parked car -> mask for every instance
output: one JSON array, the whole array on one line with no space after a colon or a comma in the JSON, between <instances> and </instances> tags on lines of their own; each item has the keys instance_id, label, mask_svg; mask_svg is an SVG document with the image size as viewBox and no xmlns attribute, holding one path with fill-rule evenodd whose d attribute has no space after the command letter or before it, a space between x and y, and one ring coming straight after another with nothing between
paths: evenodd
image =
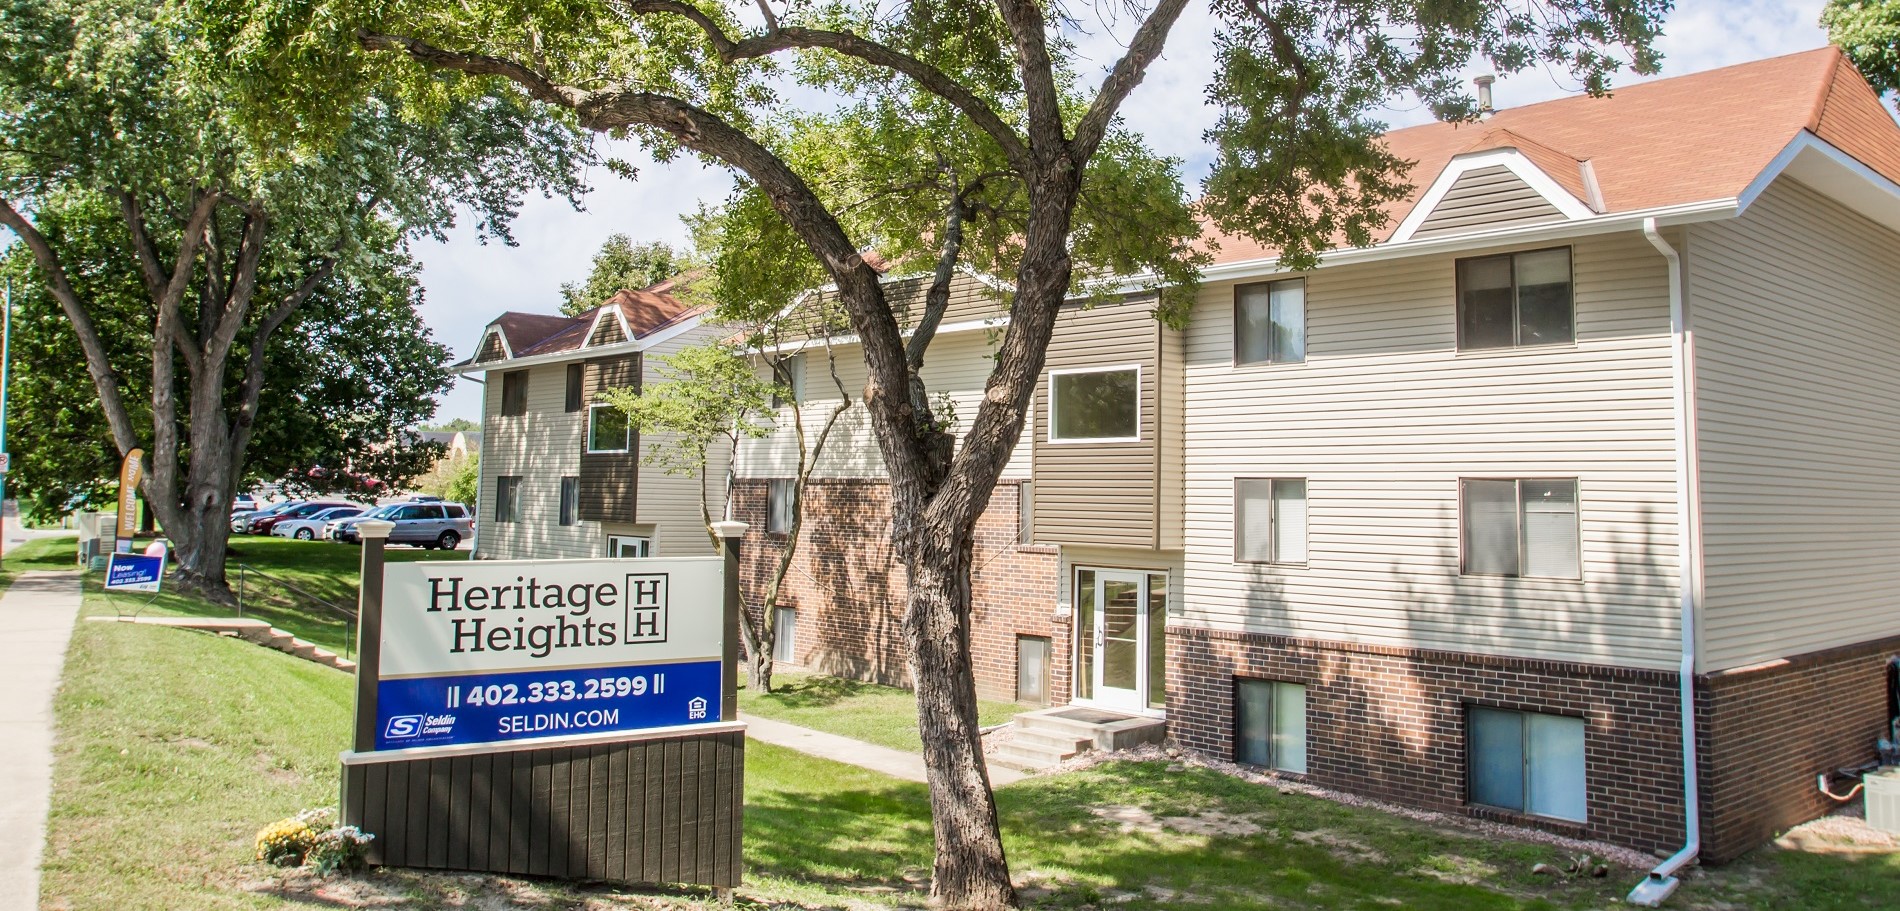
<instances>
[{"instance_id":1,"label":"parked car","mask_svg":"<svg viewBox=\"0 0 1900 911\"><path fill-rule=\"evenodd\" d=\"M271 536L293 538L299 540L316 540L330 522L361 515L365 511L365 507L352 506L334 506L300 518L283 518L270 525Z\"/></svg>"},{"instance_id":2,"label":"parked car","mask_svg":"<svg viewBox=\"0 0 1900 911\"><path fill-rule=\"evenodd\" d=\"M269 505L254 511L237 513L232 516L231 523L231 531L235 533L245 533L250 531L252 522L262 518L279 514L301 505L304 501L292 499Z\"/></svg>"},{"instance_id":3,"label":"parked car","mask_svg":"<svg viewBox=\"0 0 1900 911\"><path fill-rule=\"evenodd\" d=\"M349 507L362 508L356 504L338 500L317 501L304 501L293 507L274 514L252 518L247 524L247 531L252 534L269 534L274 526L280 522L290 520L308 518L326 510L341 507Z\"/></svg>"},{"instance_id":4,"label":"parked car","mask_svg":"<svg viewBox=\"0 0 1900 911\"><path fill-rule=\"evenodd\" d=\"M249 493L239 493L234 498L231 509L233 517L242 512L251 512L258 509L258 502L255 496Z\"/></svg>"},{"instance_id":5,"label":"parked car","mask_svg":"<svg viewBox=\"0 0 1900 911\"><path fill-rule=\"evenodd\" d=\"M386 505L363 515L335 523L334 539L347 543L360 543L361 539L355 527L365 519L374 518L392 522L394 526L388 539L389 543L401 543L431 549L454 549L473 535L472 512L464 504L442 502L410 502Z\"/></svg>"}]
</instances>

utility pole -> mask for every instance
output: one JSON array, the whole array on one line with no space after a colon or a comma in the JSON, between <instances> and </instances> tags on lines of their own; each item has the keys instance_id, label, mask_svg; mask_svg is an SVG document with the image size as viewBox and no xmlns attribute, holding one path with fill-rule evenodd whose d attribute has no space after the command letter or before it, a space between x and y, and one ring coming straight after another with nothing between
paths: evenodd
<instances>
[{"instance_id":1,"label":"utility pole","mask_svg":"<svg viewBox=\"0 0 1900 911\"><path fill-rule=\"evenodd\" d=\"M8 391L10 376L10 329L12 305L11 284L10 278L5 282L4 297L4 317L0 319L0 460L11 461L6 455L6 428ZM5 538L4 505L5 501L6 475L10 468L9 463L4 470L0 470L0 561L4 560Z\"/></svg>"}]
</instances>

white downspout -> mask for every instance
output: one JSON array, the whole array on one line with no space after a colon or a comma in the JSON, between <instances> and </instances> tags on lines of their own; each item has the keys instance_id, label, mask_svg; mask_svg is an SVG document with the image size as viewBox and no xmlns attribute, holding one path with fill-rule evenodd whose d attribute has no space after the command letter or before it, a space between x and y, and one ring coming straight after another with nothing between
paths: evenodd
<instances>
[{"instance_id":1,"label":"white downspout","mask_svg":"<svg viewBox=\"0 0 1900 911\"><path fill-rule=\"evenodd\" d=\"M1656 867L1628 894L1629 903L1655 908L1680 885L1674 874L1698 858L1700 847L1699 800L1694 705L1695 642L1696 565L1700 547L1695 520L1698 504L1693 456L1694 380L1690 365L1691 349L1681 257L1659 232L1656 218L1645 218L1642 232L1667 261L1670 322L1677 497L1681 649L1679 670L1685 818L1685 845L1675 854Z\"/></svg>"}]
</instances>

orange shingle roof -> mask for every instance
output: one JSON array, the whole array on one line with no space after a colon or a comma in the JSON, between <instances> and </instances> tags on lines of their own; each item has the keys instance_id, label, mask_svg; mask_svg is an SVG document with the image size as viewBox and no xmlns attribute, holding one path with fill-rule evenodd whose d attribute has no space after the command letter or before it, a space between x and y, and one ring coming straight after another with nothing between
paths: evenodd
<instances>
[{"instance_id":1,"label":"orange shingle roof","mask_svg":"<svg viewBox=\"0 0 1900 911\"><path fill-rule=\"evenodd\" d=\"M1837 48L1830 47L1623 87L1606 98L1578 96L1502 110L1477 123L1434 123L1392 131L1384 139L1398 157L1416 162L1409 176L1415 187L1406 199L1387 205L1388 220L1380 239L1388 239L1450 160L1463 153L1512 146L1586 203L1579 163L1589 161L1609 214L1736 197L1805 129L1888 178L1900 183L1900 130L1878 96ZM1217 263L1269 258L1274 253L1250 238L1218 234Z\"/></svg>"}]
</instances>

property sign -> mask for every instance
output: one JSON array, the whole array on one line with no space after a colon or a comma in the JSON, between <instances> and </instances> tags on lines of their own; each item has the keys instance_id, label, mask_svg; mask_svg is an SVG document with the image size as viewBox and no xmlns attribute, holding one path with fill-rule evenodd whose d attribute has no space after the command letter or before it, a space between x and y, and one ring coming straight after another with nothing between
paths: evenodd
<instances>
[{"instance_id":1,"label":"property sign","mask_svg":"<svg viewBox=\"0 0 1900 911\"><path fill-rule=\"evenodd\" d=\"M161 555L140 555L125 553L113 553L108 556L104 589L114 591L159 592L166 558Z\"/></svg>"},{"instance_id":2,"label":"property sign","mask_svg":"<svg viewBox=\"0 0 1900 911\"><path fill-rule=\"evenodd\" d=\"M10 473L10 454L5 452L0 452L0 475L4 475Z\"/></svg>"},{"instance_id":3,"label":"property sign","mask_svg":"<svg viewBox=\"0 0 1900 911\"><path fill-rule=\"evenodd\" d=\"M375 724L377 751L429 746L501 743L525 739L710 724L721 719L724 642L724 560L709 558L395 563L385 568Z\"/></svg>"}]
</instances>

